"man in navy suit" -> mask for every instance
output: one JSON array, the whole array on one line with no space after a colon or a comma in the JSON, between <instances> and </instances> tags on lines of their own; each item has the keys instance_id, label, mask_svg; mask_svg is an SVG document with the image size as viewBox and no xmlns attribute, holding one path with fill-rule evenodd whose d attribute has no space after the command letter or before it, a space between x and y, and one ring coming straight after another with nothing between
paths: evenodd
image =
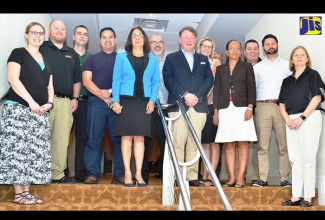
<instances>
[{"instance_id":1,"label":"man in navy suit","mask_svg":"<svg viewBox=\"0 0 325 220\"><path fill-rule=\"evenodd\" d=\"M200 141L201 137L201 133L206 121L208 110L207 95L213 84L213 77L209 62L208 57L204 55L196 53L194 49L196 44L197 31L193 27L187 26L180 30L179 35L180 50L176 52L167 54L163 69L163 77L166 88L169 92L168 99L168 103L171 104L175 103L179 99L180 99L185 109L191 123ZM173 141L178 161L183 162L188 162L193 160L197 152L197 146L183 116L181 116L173 121L171 128L173 137ZM198 181L198 160L192 165L187 168L186 176L190 186L204 186L204 184ZM175 117L179 111L178 105L168 108L169 117Z\"/></svg>"}]
</instances>

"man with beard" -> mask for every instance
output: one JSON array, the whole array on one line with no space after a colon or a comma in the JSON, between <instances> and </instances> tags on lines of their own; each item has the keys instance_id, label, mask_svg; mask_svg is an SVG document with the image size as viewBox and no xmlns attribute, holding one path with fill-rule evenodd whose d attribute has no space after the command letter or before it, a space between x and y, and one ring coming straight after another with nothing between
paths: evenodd
<instances>
[{"instance_id":1,"label":"man with beard","mask_svg":"<svg viewBox=\"0 0 325 220\"><path fill-rule=\"evenodd\" d=\"M73 112L75 112L78 106L78 103L81 86L81 71L79 58L74 49L66 45L66 26L64 22L60 20L54 20L50 23L49 30L49 40L44 42L40 48L40 52L49 59L52 68L54 91L55 96L53 102L54 106L50 113L51 141L51 161L52 183L68 183L66 184L76 183L75 179L69 178L65 175L64 171L67 167L67 148L69 144L72 122L73 124Z\"/></svg>"},{"instance_id":2,"label":"man with beard","mask_svg":"<svg viewBox=\"0 0 325 220\"><path fill-rule=\"evenodd\" d=\"M253 66L255 75L257 95L257 104L255 110L255 114L254 118L258 140L258 153L259 181L252 184L252 186L263 187L268 187L269 161L269 153L272 130L274 128L276 140L279 151L279 171L281 180L280 187L291 187L291 183L288 181L291 170L287 149L286 135L285 122L282 117L279 109L278 98L283 79L292 74L289 68L289 62L281 58L278 53L278 40L273 34L267 34L262 40L262 46L266 57L255 65Z\"/></svg>"},{"instance_id":3,"label":"man with beard","mask_svg":"<svg viewBox=\"0 0 325 220\"><path fill-rule=\"evenodd\" d=\"M167 104L168 95L168 91L165 86L163 79L162 70L164 63L165 59L164 48L164 40L162 36L158 34L153 34L149 40L150 46L150 53L154 54L154 55L158 56L160 71L160 84L158 94L158 98L161 104ZM156 125L156 135L158 143L160 149L159 168L159 173L154 176L157 178L162 178L163 167L163 163L165 147L165 134L163 128L162 122L159 114L156 106L152 114L152 122L151 126L153 132ZM143 163L142 170L142 175L144 180L148 185L149 178L148 163L148 159L149 151L151 143L151 137L145 137L145 150ZM167 115L167 111L168 110L164 109L164 115L168 116Z\"/></svg>"}]
</instances>

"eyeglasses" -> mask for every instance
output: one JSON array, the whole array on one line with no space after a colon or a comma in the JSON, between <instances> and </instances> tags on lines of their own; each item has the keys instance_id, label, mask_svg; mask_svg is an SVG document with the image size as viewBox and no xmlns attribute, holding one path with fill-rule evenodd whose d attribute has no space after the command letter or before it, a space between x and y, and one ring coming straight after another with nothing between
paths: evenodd
<instances>
[{"instance_id":1,"label":"eyeglasses","mask_svg":"<svg viewBox=\"0 0 325 220\"><path fill-rule=\"evenodd\" d=\"M206 49L206 48L211 50L212 48L213 47L205 44L202 44L201 46Z\"/></svg>"},{"instance_id":2,"label":"eyeglasses","mask_svg":"<svg viewBox=\"0 0 325 220\"><path fill-rule=\"evenodd\" d=\"M230 47L229 49L228 47L228 50L233 51L240 51L241 49L239 47L235 48L234 47Z\"/></svg>"},{"instance_id":3,"label":"eyeglasses","mask_svg":"<svg viewBox=\"0 0 325 220\"><path fill-rule=\"evenodd\" d=\"M164 44L164 41L153 41L151 42L150 43L150 44L155 45L160 45Z\"/></svg>"},{"instance_id":4,"label":"eyeglasses","mask_svg":"<svg viewBox=\"0 0 325 220\"><path fill-rule=\"evenodd\" d=\"M132 38L137 39L135 38L140 38L140 39L144 37L142 34L134 34L133 33Z\"/></svg>"},{"instance_id":5,"label":"eyeglasses","mask_svg":"<svg viewBox=\"0 0 325 220\"><path fill-rule=\"evenodd\" d=\"M40 36L44 36L45 33L40 31L41 32L33 31L28 31L33 35L38 35L39 33Z\"/></svg>"}]
</instances>

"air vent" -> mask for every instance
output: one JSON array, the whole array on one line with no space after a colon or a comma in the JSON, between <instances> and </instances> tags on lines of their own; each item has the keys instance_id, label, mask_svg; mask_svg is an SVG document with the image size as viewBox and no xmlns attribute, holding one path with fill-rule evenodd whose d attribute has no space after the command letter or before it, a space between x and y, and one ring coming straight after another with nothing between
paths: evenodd
<instances>
[{"instance_id":1,"label":"air vent","mask_svg":"<svg viewBox=\"0 0 325 220\"><path fill-rule=\"evenodd\" d=\"M145 30L149 31L160 32L165 32L166 29L168 24L168 20L165 20L149 19L135 18L134 23L134 27L138 27L139 26Z\"/></svg>"}]
</instances>

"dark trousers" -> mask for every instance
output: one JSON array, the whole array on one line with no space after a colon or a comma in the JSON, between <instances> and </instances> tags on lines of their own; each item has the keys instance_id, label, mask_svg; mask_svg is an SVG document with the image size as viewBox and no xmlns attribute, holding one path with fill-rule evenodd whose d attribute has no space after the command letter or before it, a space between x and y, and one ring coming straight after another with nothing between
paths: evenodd
<instances>
[{"instance_id":1,"label":"dark trousers","mask_svg":"<svg viewBox=\"0 0 325 220\"><path fill-rule=\"evenodd\" d=\"M73 113L74 120L72 128L75 124L75 135L76 139L75 150L75 178L78 179L82 178L80 179L86 178L86 171L84 163L84 153L88 138L87 133L87 105L88 101L87 99L83 99L78 101L78 106L77 110Z\"/></svg>"},{"instance_id":2,"label":"dark trousers","mask_svg":"<svg viewBox=\"0 0 325 220\"><path fill-rule=\"evenodd\" d=\"M116 115L108 106L104 101L95 96L91 96L88 98L87 121L88 142L85 147L84 158L86 171L87 173L87 178L92 175L98 180L101 173L101 150L102 136L105 130L106 124L107 124L111 140L113 144L114 150L114 158L113 165L114 163L113 174L114 178L119 180L124 177L124 167L121 150L121 136L115 136L115 129Z\"/></svg>"},{"instance_id":3,"label":"dark trousers","mask_svg":"<svg viewBox=\"0 0 325 220\"><path fill-rule=\"evenodd\" d=\"M163 170L163 163L165 147L165 135L162 123L157 107L156 106L152 114L152 120L151 127L153 132L155 125L156 127L156 136L157 138L161 156L160 155L161 160L161 164L159 166L159 174L163 175L162 174ZM149 153L151 142L151 138L147 137L145 137L145 147L143 163L142 170L142 176L145 182L148 184L149 180L149 168L148 161ZM164 116L168 115L166 109L163 109Z\"/></svg>"}]
</instances>

